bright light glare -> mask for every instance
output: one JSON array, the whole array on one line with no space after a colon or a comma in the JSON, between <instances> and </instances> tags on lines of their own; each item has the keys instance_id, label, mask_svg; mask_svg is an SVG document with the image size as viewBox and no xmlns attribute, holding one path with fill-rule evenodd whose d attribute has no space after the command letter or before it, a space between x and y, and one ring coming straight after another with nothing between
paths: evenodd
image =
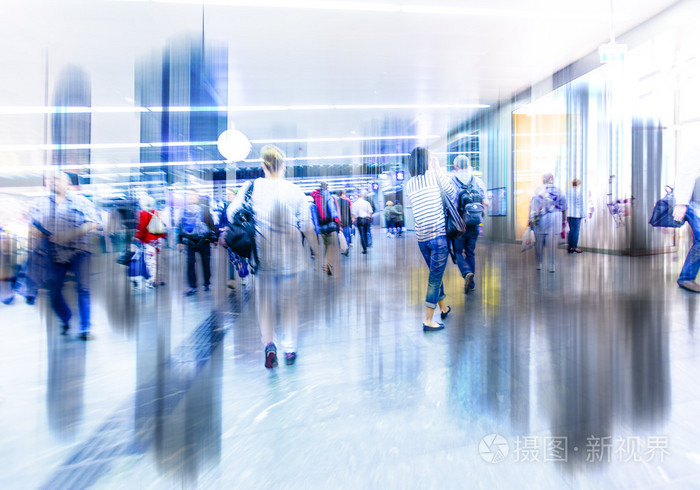
<instances>
[{"instance_id":1,"label":"bright light glare","mask_svg":"<svg viewBox=\"0 0 700 490\"><path fill-rule=\"evenodd\" d=\"M34 144L4 145L0 146L0 152L37 151L66 150L101 149L159 148L164 147L197 147L217 145L217 141L170 141L164 142L124 143L97 143L75 144ZM272 144L318 142L378 141L397 140L426 140L439 138L439 135L399 135L397 136L340 137L299 138L289 139L278 139L274 138L251 140L251 144Z\"/></svg>"},{"instance_id":2,"label":"bright light glare","mask_svg":"<svg viewBox=\"0 0 700 490\"><path fill-rule=\"evenodd\" d=\"M207 5L219 5L233 7L249 7L283 9L305 9L395 13L427 15L426 14L450 16L489 17L546 18L557 20L570 20L604 22L609 22L609 16L602 14L579 11L557 11L538 9L510 9L461 7L442 5L425 4L421 5L404 5L400 2L367 2L304 0L141 0L165 3Z\"/></svg>"},{"instance_id":3,"label":"bright light glare","mask_svg":"<svg viewBox=\"0 0 700 490\"><path fill-rule=\"evenodd\" d=\"M373 105L367 104L313 105L282 105L260 106L177 106L165 107L157 106L141 107L137 106L109 107L52 106L0 106L0 115L19 115L63 113L67 114L78 113L115 113L170 112L174 113L193 112L252 112L285 111L334 110L375 110L434 109L472 109L489 108L488 104L377 104Z\"/></svg>"}]
</instances>

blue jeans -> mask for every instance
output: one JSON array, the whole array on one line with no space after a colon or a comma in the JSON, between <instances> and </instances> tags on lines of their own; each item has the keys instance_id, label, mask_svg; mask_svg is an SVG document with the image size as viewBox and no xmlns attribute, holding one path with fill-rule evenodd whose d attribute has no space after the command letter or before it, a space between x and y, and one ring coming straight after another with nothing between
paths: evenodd
<instances>
[{"instance_id":1,"label":"blue jeans","mask_svg":"<svg viewBox=\"0 0 700 490\"><path fill-rule=\"evenodd\" d=\"M90 329L90 315L89 270L90 258L89 254L85 252L80 252L69 263L52 263L52 273L50 281L50 296L52 308L63 323L67 325L72 317L72 313L65 300L62 291L66 274L70 269L75 275L81 324L81 332L88 332Z\"/></svg>"},{"instance_id":2,"label":"blue jeans","mask_svg":"<svg viewBox=\"0 0 700 490\"><path fill-rule=\"evenodd\" d=\"M700 202L696 201L691 201L688 206L686 218L692 230L693 236L693 244L689 251L677 282L690 281L694 281L697 276L700 269Z\"/></svg>"},{"instance_id":3,"label":"blue jeans","mask_svg":"<svg viewBox=\"0 0 700 490\"><path fill-rule=\"evenodd\" d=\"M445 299L444 287L442 283L443 276L449 254L447 240L445 236L441 236L424 242L418 242L419 248L430 270L426 297L425 306L429 308L435 309L439 300Z\"/></svg>"},{"instance_id":4,"label":"blue jeans","mask_svg":"<svg viewBox=\"0 0 700 490\"><path fill-rule=\"evenodd\" d=\"M230 281L235 279L235 267L234 263L230 260L228 262L228 280Z\"/></svg>"},{"instance_id":5,"label":"blue jeans","mask_svg":"<svg viewBox=\"0 0 700 490\"><path fill-rule=\"evenodd\" d=\"M582 218L567 217L570 228L568 238L568 249L574 249L578 248L579 235Z\"/></svg>"},{"instance_id":6,"label":"blue jeans","mask_svg":"<svg viewBox=\"0 0 700 490\"><path fill-rule=\"evenodd\" d=\"M475 249L479 233L479 225L474 226L468 226L465 233L461 235L454 240L454 245L457 265L463 278L468 273L475 273ZM469 287L474 285L473 278Z\"/></svg>"},{"instance_id":7,"label":"blue jeans","mask_svg":"<svg viewBox=\"0 0 700 490\"><path fill-rule=\"evenodd\" d=\"M352 242L352 236L351 232L352 230L351 226L344 226L343 228L342 226L342 231L346 239L347 244L350 245Z\"/></svg>"}]
</instances>

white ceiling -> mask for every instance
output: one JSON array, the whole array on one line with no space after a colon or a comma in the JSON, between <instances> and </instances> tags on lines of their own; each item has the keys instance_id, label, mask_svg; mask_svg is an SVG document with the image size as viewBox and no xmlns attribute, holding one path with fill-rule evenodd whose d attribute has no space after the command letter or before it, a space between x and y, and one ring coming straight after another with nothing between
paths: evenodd
<instances>
[{"instance_id":1,"label":"white ceiling","mask_svg":"<svg viewBox=\"0 0 700 490\"><path fill-rule=\"evenodd\" d=\"M229 105L404 104L492 104L519 91L596 49L610 34L610 0L571 1L567 0L378 0L373 3L293 0L225 1L198 3L93 0L88 2L44 1L4 1L0 22L0 62L4 68L0 77L0 106L44 106L45 66L48 55L49 86L61 68L70 62L82 67L90 74L93 106L121 106L134 104L134 61L167 45L175 37L184 33L201 34L203 25L207 42L225 44L229 50ZM231 113L230 121L252 138L309 137L342 137L372 134L369 124L393 117L415 122L426 133L442 134L472 114L473 110L354 110L337 110ZM138 141L138 117L132 114L102 114L93 116L93 143L118 143ZM614 33L623 33L672 4L675 0L614 0ZM0 145L43 142L43 116L0 116ZM309 145L309 154L334 154L358 152L358 145L345 142ZM0 162L27 157L0 153ZM121 152L103 158L136 158Z\"/></svg>"}]
</instances>

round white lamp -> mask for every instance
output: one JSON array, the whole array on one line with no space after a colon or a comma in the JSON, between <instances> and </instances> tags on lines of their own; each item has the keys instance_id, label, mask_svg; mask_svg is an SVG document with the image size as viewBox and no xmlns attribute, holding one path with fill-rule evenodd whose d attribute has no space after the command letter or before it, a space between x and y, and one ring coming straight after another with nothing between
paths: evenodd
<instances>
[{"instance_id":1,"label":"round white lamp","mask_svg":"<svg viewBox=\"0 0 700 490\"><path fill-rule=\"evenodd\" d=\"M217 146L220 153L228 160L235 162L243 160L247 157L251 149L251 144L247 137L240 131L234 129L230 129L221 133L217 142Z\"/></svg>"}]
</instances>

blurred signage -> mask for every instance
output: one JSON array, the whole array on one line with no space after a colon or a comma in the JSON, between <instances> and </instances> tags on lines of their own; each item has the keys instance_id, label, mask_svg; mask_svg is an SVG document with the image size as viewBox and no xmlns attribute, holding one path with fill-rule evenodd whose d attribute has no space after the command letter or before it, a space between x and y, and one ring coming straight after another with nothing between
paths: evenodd
<instances>
[{"instance_id":1,"label":"blurred signage","mask_svg":"<svg viewBox=\"0 0 700 490\"><path fill-rule=\"evenodd\" d=\"M613 43L612 42L601 45L598 50L599 51L600 61L603 64L615 62L619 62L624 61L627 50L627 45L623 44Z\"/></svg>"}]
</instances>

